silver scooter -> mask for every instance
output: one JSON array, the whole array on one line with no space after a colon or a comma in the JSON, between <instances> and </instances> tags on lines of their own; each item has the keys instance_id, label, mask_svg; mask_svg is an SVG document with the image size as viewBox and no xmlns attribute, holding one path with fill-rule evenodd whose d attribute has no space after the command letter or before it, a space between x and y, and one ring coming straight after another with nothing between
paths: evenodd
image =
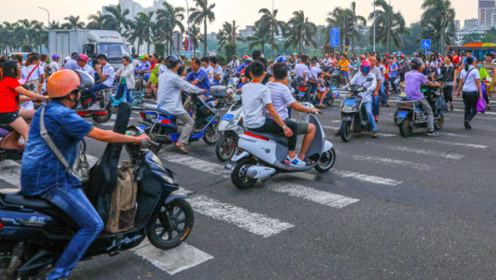
<instances>
[{"instance_id":1,"label":"silver scooter","mask_svg":"<svg viewBox=\"0 0 496 280\"><path fill-rule=\"evenodd\" d=\"M235 102L221 119L219 124L218 129L221 133L223 133L217 142L216 149L216 155L219 160L223 162L230 160L234 155L238 149L238 145L239 135L243 134L246 130L243 124L243 109L241 97L240 92L234 96L233 100Z\"/></svg>"},{"instance_id":2,"label":"silver scooter","mask_svg":"<svg viewBox=\"0 0 496 280\"><path fill-rule=\"evenodd\" d=\"M231 180L234 185L241 189L251 188L260 179L264 181L279 173L287 173L308 171L314 168L318 171L322 173L329 171L334 165L336 158L336 153L332 143L325 140L325 133L319 121L314 114L308 116L309 122L316 126L316 133L312 143L307 153L307 159L315 163L300 167L290 165L283 163L288 153L288 137L271 134L255 132L248 129L245 133L241 135L238 143L239 151L225 167L231 172Z\"/></svg>"}]
</instances>

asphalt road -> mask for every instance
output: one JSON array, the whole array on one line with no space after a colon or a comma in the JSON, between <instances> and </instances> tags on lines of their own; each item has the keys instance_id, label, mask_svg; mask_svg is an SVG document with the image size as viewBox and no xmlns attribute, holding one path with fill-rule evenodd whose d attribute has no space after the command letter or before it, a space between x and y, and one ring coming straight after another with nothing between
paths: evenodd
<instances>
[{"instance_id":1,"label":"asphalt road","mask_svg":"<svg viewBox=\"0 0 496 280\"><path fill-rule=\"evenodd\" d=\"M496 271L493 261L496 254L496 214L494 180L496 112L478 115L472 123L473 128L470 132L463 128L463 103L455 99L455 112L446 114L446 121L439 138L428 138L424 129L415 130L415 136L407 139L401 137L393 121L394 103L391 108L382 107L378 127L381 137L373 140L368 134L355 134L349 144L332 135L340 120L337 102L332 108L324 109L325 115L319 116L329 140L334 143L338 160L330 172L321 175L317 171L288 175L280 175L251 189L242 191L233 186L222 164L216 159L214 147L198 141L189 146L190 154L186 156L176 154L171 147L165 147L159 155L168 167L175 171L181 186L192 192L189 199L195 210L195 223L192 233L184 245L175 250L163 252L148 246L112 257L103 256L79 263L70 278L75 280L92 279L266 279L493 279ZM17 186L18 164L3 161L0 165L0 186L5 187ZM99 157L106 146L89 140L89 155ZM99 127L111 129L112 122ZM133 121L137 121L138 115L133 113Z\"/></svg>"}]
</instances>

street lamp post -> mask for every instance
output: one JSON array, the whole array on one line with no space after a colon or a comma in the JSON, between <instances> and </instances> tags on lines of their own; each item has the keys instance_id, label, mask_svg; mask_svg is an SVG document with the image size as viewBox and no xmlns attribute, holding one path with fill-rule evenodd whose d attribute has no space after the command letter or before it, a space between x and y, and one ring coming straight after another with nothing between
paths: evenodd
<instances>
[{"instance_id":1,"label":"street lamp post","mask_svg":"<svg viewBox=\"0 0 496 280\"><path fill-rule=\"evenodd\" d=\"M188 34L187 38L188 42L188 51L187 49L189 58L190 62L191 60L191 55L190 50L189 52L191 42L190 37L191 36L190 33L190 28L189 11L189 5L188 0L184 0L186 1L187 9L187 16L188 30Z\"/></svg>"},{"instance_id":2,"label":"street lamp post","mask_svg":"<svg viewBox=\"0 0 496 280\"><path fill-rule=\"evenodd\" d=\"M373 0L374 2L374 20L373 37L373 48L375 54L376 51L376 2L377 1Z\"/></svg>"},{"instance_id":3,"label":"street lamp post","mask_svg":"<svg viewBox=\"0 0 496 280\"><path fill-rule=\"evenodd\" d=\"M48 18L47 33L48 42L50 42L50 32L49 34L50 28L50 14L48 9L42 7L38 7L38 8L47 12ZM41 51L41 48L40 49Z\"/></svg>"}]
</instances>

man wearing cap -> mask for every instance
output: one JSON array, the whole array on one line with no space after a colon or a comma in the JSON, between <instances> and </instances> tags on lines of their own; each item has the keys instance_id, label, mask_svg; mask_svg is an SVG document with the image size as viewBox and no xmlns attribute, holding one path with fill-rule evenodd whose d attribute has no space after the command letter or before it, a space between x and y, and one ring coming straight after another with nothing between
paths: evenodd
<instances>
[{"instance_id":1,"label":"man wearing cap","mask_svg":"<svg viewBox=\"0 0 496 280\"><path fill-rule=\"evenodd\" d=\"M59 70L60 66L59 65L60 56L59 56L55 54L52 57L52 61L49 66L52 70L52 73L54 73Z\"/></svg>"},{"instance_id":2,"label":"man wearing cap","mask_svg":"<svg viewBox=\"0 0 496 280\"><path fill-rule=\"evenodd\" d=\"M139 67L135 68L135 72L140 73L138 72L144 71L142 72L149 70L151 68L151 64L150 64L148 55L144 55L140 57L140 59L142 62L142 63Z\"/></svg>"},{"instance_id":3,"label":"man wearing cap","mask_svg":"<svg viewBox=\"0 0 496 280\"><path fill-rule=\"evenodd\" d=\"M115 71L113 67L108 63L107 58L105 54L99 54L97 57L98 64L95 67L96 72L99 76L101 82L94 85L89 91L92 98L93 105L87 109L91 110L101 110L100 106L98 103L96 92L111 87L113 84L115 75Z\"/></svg>"},{"instance_id":4,"label":"man wearing cap","mask_svg":"<svg viewBox=\"0 0 496 280\"><path fill-rule=\"evenodd\" d=\"M237 61L237 57L238 56L234 55L233 54L231 62L228 65L224 66L224 70L226 67L230 67L231 70L237 69L240 65L239 61Z\"/></svg>"},{"instance_id":5,"label":"man wearing cap","mask_svg":"<svg viewBox=\"0 0 496 280\"><path fill-rule=\"evenodd\" d=\"M79 69L79 67L75 58L78 54L77 52L73 52L71 55L71 59L66 62L64 66L64 69L69 70L75 70Z\"/></svg>"},{"instance_id":6,"label":"man wearing cap","mask_svg":"<svg viewBox=\"0 0 496 280\"><path fill-rule=\"evenodd\" d=\"M248 65L246 62L247 59L249 59L249 56L247 55L246 54L243 58L243 63L237 68L236 68L235 72L240 72L244 70Z\"/></svg>"},{"instance_id":7,"label":"man wearing cap","mask_svg":"<svg viewBox=\"0 0 496 280\"><path fill-rule=\"evenodd\" d=\"M79 70L81 70L86 73L90 75L90 77L94 78L95 77L95 73L94 69L90 66L88 64L88 56L87 56L83 54L76 56L75 59L79 67Z\"/></svg>"}]
</instances>

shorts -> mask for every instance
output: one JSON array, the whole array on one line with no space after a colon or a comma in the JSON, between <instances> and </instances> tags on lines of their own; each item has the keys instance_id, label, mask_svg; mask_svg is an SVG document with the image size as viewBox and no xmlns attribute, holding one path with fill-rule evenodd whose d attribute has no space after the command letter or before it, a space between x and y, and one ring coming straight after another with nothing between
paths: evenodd
<instances>
[{"instance_id":1,"label":"shorts","mask_svg":"<svg viewBox=\"0 0 496 280\"><path fill-rule=\"evenodd\" d=\"M307 133L309 125L307 122L302 122L291 119L287 119L286 122L286 123L290 122L295 124L297 127L296 135L303 135Z\"/></svg>"},{"instance_id":2,"label":"shorts","mask_svg":"<svg viewBox=\"0 0 496 280\"><path fill-rule=\"evenodd\" d=\"M0 124L9 124L13 122L18 118L20 117L19 115L19 111L14 111L16 112L0 113Z\"/></svg>"}]
</instances>

